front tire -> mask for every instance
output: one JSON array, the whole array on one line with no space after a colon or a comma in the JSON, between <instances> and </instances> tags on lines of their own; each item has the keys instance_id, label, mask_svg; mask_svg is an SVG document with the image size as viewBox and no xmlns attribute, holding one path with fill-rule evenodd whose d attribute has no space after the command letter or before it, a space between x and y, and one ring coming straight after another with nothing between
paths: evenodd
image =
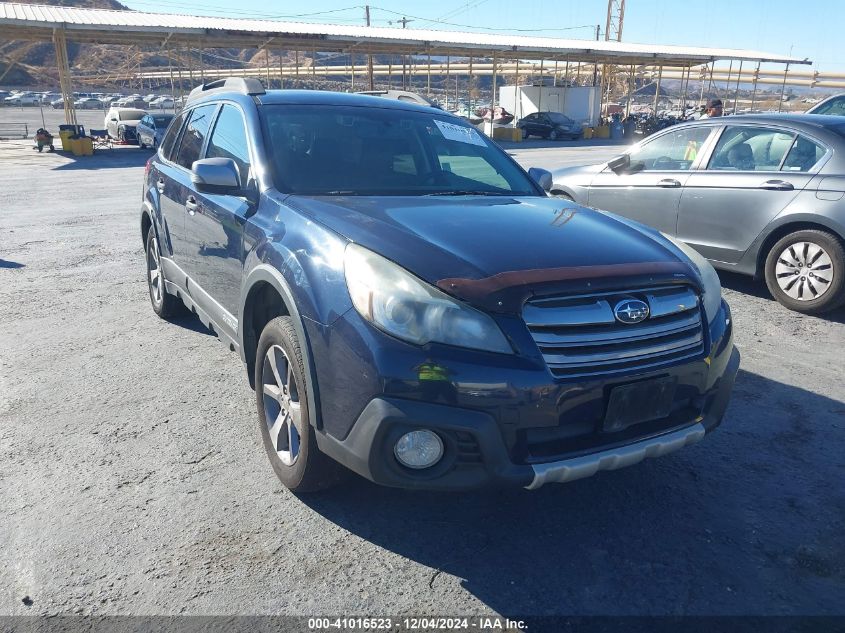
<instances>
[{"instance_id":1,"label":"front tire","mask_svg":"<svg viewBox=\"0 0 845 633\"><path fill-rule=\"evenodd\" d=\"M819 230L802 230L789 234L777 242L768 253L765 266L765 277L768 288L776 300L789 309L808 314L820 314L832 310L845 303L845 250L841 241L833 234Z\"/></svg>"},{"instance_id":2,"label":"front tire","mask_svg":"<svg viewBox=\"0 0 845 633\"><path fill-rule=\"evenodd\" d=\"M260 429L264 446L277 477L291 491L298 494L318 491L335 485L342 478L343 468L321 452L317 446L315 432L310 423L306 380L301 348L291 317L283 316L271 320L263 330L258 343L254 370L255 390Z\"/></svg>"},{"instance_id":3,"label":"front tire","mask_svg":"<svg viewBox=\"0 0 845 633\"><path fill-rule=\"evenodd\" d=\"M552 130L549 135L549 139L553 141L554 141L558 140L559 136L557 130Z\"/></svg>"}]
</instances>

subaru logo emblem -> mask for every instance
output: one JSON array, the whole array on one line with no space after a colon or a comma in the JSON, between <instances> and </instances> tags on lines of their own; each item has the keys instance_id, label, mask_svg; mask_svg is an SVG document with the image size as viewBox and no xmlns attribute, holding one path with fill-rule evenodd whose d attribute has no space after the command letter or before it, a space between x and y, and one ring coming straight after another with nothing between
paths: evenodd
<instances>
[{"instance_id":1,"label":"subaru logo emblem","mask_svg":"<svg viewBox=\"0 0 845 633\"><path fill-rule=\"evenodd\" d=\"M624 324L634 324L644 321L649 315L649 305L643 301L636 299L625 299L616 304L614 308L614 315L616 320Z\"/></svg>"}]
</instances>

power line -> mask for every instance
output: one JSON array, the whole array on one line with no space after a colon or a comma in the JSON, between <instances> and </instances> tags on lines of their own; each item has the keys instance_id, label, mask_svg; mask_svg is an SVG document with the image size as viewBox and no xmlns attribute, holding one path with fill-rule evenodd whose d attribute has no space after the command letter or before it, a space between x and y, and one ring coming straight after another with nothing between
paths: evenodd
<instances>
[{"instance_id":1,"label":"power line","mask_svg":"<svg viewBox=\"0 0 845 633\"><path fill-rule=\"evenodd\" d=\"M233 14L256 18L291 18L308 17L333 14L353 10L357 11L364 7L357 5L343 8L321 11L292 14L258 13L250 11L234 9L226 7L186 2L177 2L179 3L168 2L168 7L174 7L182 9L197 10L220 13L224 15ZM136 4L160 6L162 4L153 0L128 0L132 5Z\"/></svg>"},{"instance_id":2,"label":"power line","mask_svg":"<svg viewBox=\"0 0 845 633\"><path fill-rule=\"evenodd\" d=\"M490 27L486 27L475 25L460 24L437 19L426 18L405 13L401 13L380 7L376 7L371 5L370 8L392 14L415 19L423 22L434 23L470 29L480 29L490 31L521 32L567 31L589 28L594 29L595 25L583 25L570 27L552 28L522 29L509 27L505 28Z\"/></svg>"}]
</instances>

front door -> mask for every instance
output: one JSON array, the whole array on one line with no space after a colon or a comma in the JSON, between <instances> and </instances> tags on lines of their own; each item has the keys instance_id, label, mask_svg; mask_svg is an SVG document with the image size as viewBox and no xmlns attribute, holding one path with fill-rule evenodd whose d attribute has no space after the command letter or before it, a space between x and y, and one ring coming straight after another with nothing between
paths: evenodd
<instances>
[{"instance_id":1,"label":"front door","mask_svg":"<svg viewBox=\"0 0 845 633\"><path fill-rule=\"evenodd\" d=\"M251 209L249 201L239 196L197 193L197 205L193 211L187 215L187 242L186 267L190 278L198 284L209 297L225 311L220 325L232 328L231 335L236 335L243 267L243 228ZM238 107L231 104L224 104L220 110L206 148L205 158L219 157L233 159L238 167L242 187L255 187L251 180L251 161L243 117ZM211 311L218 310L217 306L211 305Z\"/></svg>"},{"instance_id":2,"label":"front door","mask_svg":"<svg viewBox=\"0 0 845 633\"><path fill-rule=\"evenodd\" d=\"M679 209L677 237L692 246L710 260L736 264L765 228L804 188L817 170L816 166L827 152L821 144L786 129L751 125L733 125L725 128L705 168L692 173L682 193Z\"/></svg>"},{"instance_id":3,"label":"front door","mask_svg":"<svg viewBox=\"0 0 845 633\"><path fill-rule=\"evenodd\" d=\"M626 172L617 174L607 167L595 176L589 189L588 204L593 207L613 212L645 224L671 235L675 234L681 193L715 126L705 125L694 125L668 130L664 133L644 140L630 151L630 167Z\"/></svg>"},{"instance_id":4,"label":"front door","mask_svg":"<svg viewBox=\"0 0 845 633\"><path fill-rule=\"evenodd\" d=\"M184 268L187 236L186 220L187 210L186 206L194 196L190 176L190 170L194 161L198 159L216 106L209 105L196 108L188 113L189 120L171 153L170 160L166 162L162 161L157 174L152 175L160 194L160 204L172 259L180 268Z\"/></svg>"}]
</instances>

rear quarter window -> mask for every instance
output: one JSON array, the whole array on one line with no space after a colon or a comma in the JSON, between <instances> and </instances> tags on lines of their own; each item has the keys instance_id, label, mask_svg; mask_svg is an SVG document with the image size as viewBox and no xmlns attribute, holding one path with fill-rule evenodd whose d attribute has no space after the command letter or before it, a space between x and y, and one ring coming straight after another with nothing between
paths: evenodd
<instances>
[{"instance_id":1,"label":"rear quarter window","mask_svg":"<svg viewBox=\"0 0 845 633\"><path fill-rule=\"evenodd\" d=\"M167 160L172 160L171 155L175 141L184 120L185 114L181 113L172 121L166 132L161 145L161 156Z\"/></svg>"}]
</instances>

